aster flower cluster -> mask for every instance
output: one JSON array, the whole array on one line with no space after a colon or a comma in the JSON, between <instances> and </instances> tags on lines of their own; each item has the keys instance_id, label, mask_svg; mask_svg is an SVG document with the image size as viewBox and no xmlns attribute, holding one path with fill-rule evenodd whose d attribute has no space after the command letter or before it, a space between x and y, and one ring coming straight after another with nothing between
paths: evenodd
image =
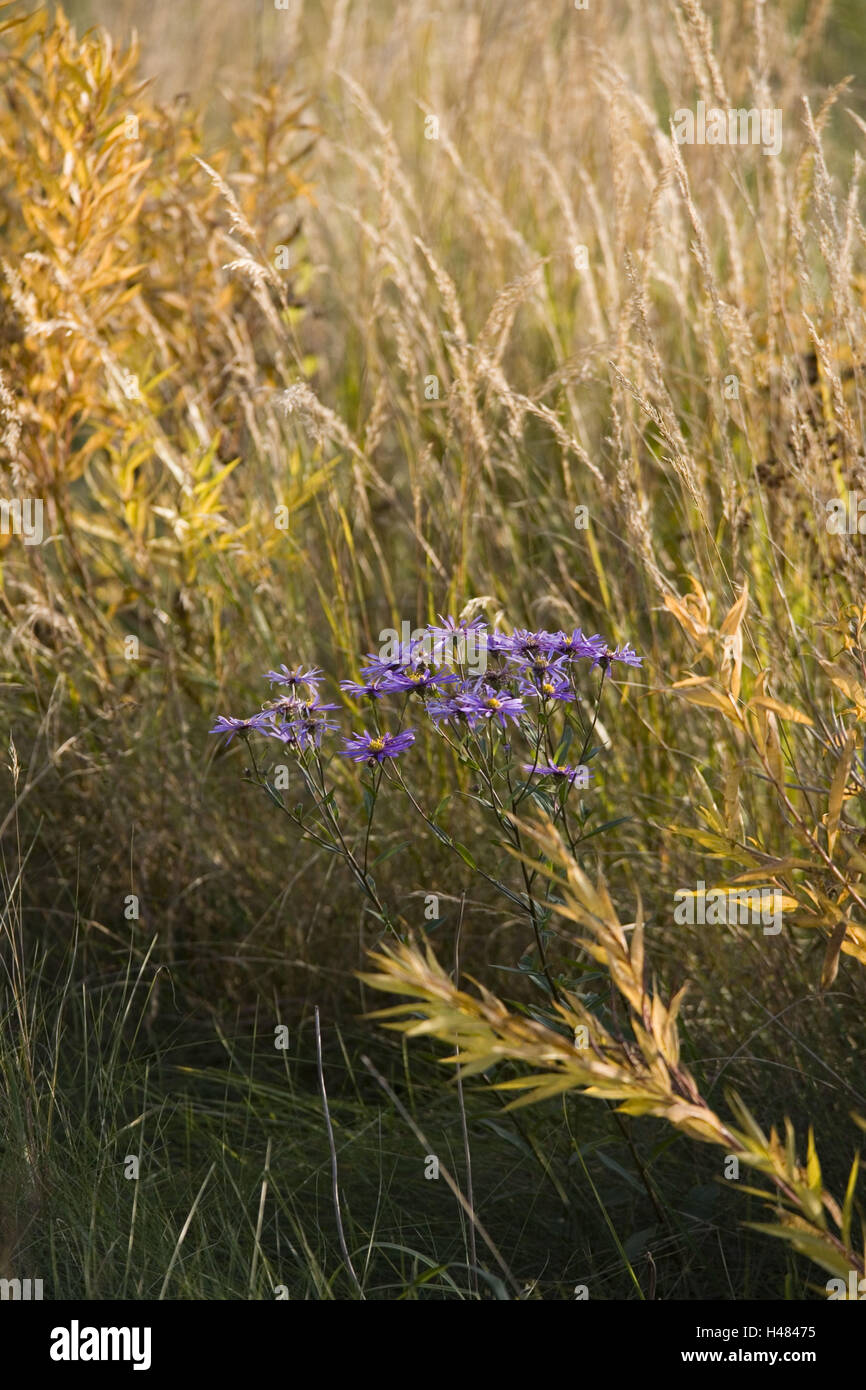
<instances>
[{"instance_id":1,"label":"aster flower cluster","mask_svg":"<svg viewBox=\"0 0 866 1390\"><path fill-rule=\"evenodd\" d=\"M392 640L362 659L357 678L341 680L340 689L347 706L366 708L365 728L347 735L333 716L340 706L322 699L323 671L318 667L280 665L262 675L271 685L270 699L251 717L219 716L210 732L225 735L227 745L240 735L250 749L253 734L276 742L292 755L308 798L290 811L267 769L254 760L255 779L308 839L343 857L381 920L394 926L380 899L367 861L377 798L385 781L402 793L429 828L528 915L535 935L541 969L556 997L543 952L548 907L535 901L528 881L521 893L475 862L468 850L446 833L436 815L426 811L404 776L400 761L418 740L418 724L450 747L473 778L473 796L498 823L502 841L522 851L516 814L526 796L535 798L559 826L575 853L591 810L581 798L575 809L572 791L589 787L593 774L588 765L599 751L591 745L604 684L614 663L637 668L642 662L629 643L612 649L601 636L572 631L491 631L481 618L463 621L447 617L410 634L405 623L402 641L392 629ZM367 767L369 780L364 783L366 818L361 848L343 825L327 770L333 754ZM579 681L582 673L599 672L595 701L586 709Z\"/></svg>"},{"instance_id":2,"label":"aster flower cluster","mask_svg":"<svg viewBox=\"0 0 866 1390\"><path fill-rule=\"evenodd\" d=\"M238 719L231 716L218 716L210 733L227 733L226 745L230 744L235 735L255 732L302 750L312 746L319 749L325 734L339 731L339 724L328 718L328 713L341 707L332 703L323 703L319 697L319 687L324 675L320 668L288 667L283 664L278 669L266 672L263 677L283 692L265 704L260 711L246 719Z\"/></svg>"},{"instance_id":3,"label":"aster flower cluster","mask_svg":"<svg viewBox=\"0 0 866 1390\"><path fill-rule=\"evenodd\" d=\"M531 743L540 723L547 724L555 707L578 703L581 698L575 682L577 662L583 661L607 674L613 661L637 667L642 661L629 644L611 649L600 635L586 636L581 629L554 632L519 629L510 635L489 631L480 620L460 625L450 617L428 627L422 636L403 646L396 655L381 659L370 655L362 670L363 682L345 681L341 688L355 695L378 699L385 693L415 693L423 697L426 716L441 733L443 726L461 735L489 724L505 731L511 723L523 729ZM564 770L557 762L538 762L529 769L540 776L558 777ZM431 645L449 649L451 664L443 667L430 662ZM466 657L467 645L475 658Z\"/></svg>"},{"instance_id":4,"label":"aster flower cluster","mask_svg":"<svg viewBox=\"0 0 866 1390\"><path fill-rule=\"evenodd\" d=\"M489 630L483 620L458 621L448 616L381 654L367 653L358 679L341 680L340 689L351 701L368 701L373 709L375 728L343 738L340 753L359 763L381 764L404 753L415 741L415 729L380 730L377 706L385 697L418 697L433 728L466 734L489 725L505 732L510 724L519 726L541 753L543 744L534 737L557 707L576 705L582 700L575 681L577 663L583 661L607 674L613 661L637 668L642 661L629 644L611 649L600 635L586 636L579 627L570 632L518 629L509 635ZM339 732L339 724L328 716L340 706L321 701L319 689L324 677L321 668L281 665L263 675L280 692L249 719L219 716L211 732L227 734L227 745L238 734L258 733L300 750L321 749L324 736ZM524 771L574 784L577 773L552 757L523 765Z\"/></svg>"}]
</instances>

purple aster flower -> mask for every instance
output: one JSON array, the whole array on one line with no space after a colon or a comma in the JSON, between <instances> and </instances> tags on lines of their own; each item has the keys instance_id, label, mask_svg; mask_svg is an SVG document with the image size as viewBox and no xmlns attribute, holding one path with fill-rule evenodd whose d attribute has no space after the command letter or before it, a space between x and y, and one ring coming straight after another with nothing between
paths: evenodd
<instances>
[{"instance_id":1,"label":"purple aster flower","mask_svg":"<svg viewBox=\"0 0 866 1390\"><path fill-rule=\"evenodd\" d=\"M368 664L361 667L361 675L370 680L378 679L390 673L400 671L413 664L413 645L404 643L399 646L397 657L385 659L373 653L368 653L365 658Z\"/></svg>"},{"instance_id":2,"label":"purple aster flower","mask_svg":"<svg viewBox=\"0 0 866 1390\"><path fill-rule=\"evenodd\" d=\"M272 670L264 674L263 678L268 680L273 684L290 687L294 690L304 684L314 691L323 677L323 671L319 668L314 667L305 670L301 664L293 668L288 668L285 664L281 664L278 670Z\"/></svg>"},{"instance_id":3,"label":"purple aster flower","mask_svg":"<svg viewBox=\"0 0 866 1390\"><path fill-rule=\"evenodd\" d=\"M252 716L248 719L239 719L229 716L217 716L215 726L208 733L227 733L226 747L230 744L235 735L249 731L267 732L266 726L272 721L271 711L264 710Z\"/></svg>"},{"instance_id":4,"label":"purple aster flower","mask_svg":"<svg viewBox=\"0 0 866 1390\"><path fill-rule=\"evenodd\" d=\"M623 646L618 647L614 650L607 646L597 653L593 666L600 664L605 671L609 669L611 661L617 660L633 667L640 667L643 659L635 653L629 642Z\"/></svg>"},{"instance_id":5,"label":"purple aster flower","mask_svg":"<svg viewBox=\"0 0 866 1390\"><path fill-rule=\"evenodd\" d=\"M309 699L300 699L297 693L274 700L266 707L266 711L276 718L280 716L286 721L315 718L326 711L337 709L341 707L333 703L320 703L316 693Z\"/></svg>"},{"instance_id":6,"label":"purple aster flower","mask_svg":"<svg viewBox=\"0 0 866 1390\"><path fill-rule=\"evenodd\" d=\"M396 734L385 733L371 734L367 732L344 739L345 747L339 752L357 762L383 763L387 758L395 758L411 746L415 738L415 731L410 729Z\"/></svg>"},{"instance_id":7,"label":"purple aster flower","mask_svg":"<svg viewBox=\"0 0 866 1390\"><path fill-rule=\"evenodd\" d=\"M549 634L550 640L547 650L556 655L567 658L574 659L585 657L596 658L605 648L604 639L599 635L586 637L580 628L575 628L570 634L560 631L554 634Z\"/></svg>"},{"instance_id":8,"label":"purple aster flower","mask_svg":"<svg viewBox=\"0 0 866 1390\"><path fill-rule=\"evenodd\" d=\"M340 681L340 688L347 693L356 697L365 697L371 699L380 699L385 692L382 682L382 677L361 683L351 680Z\"/></svg>"},{"instance_id":9,"label":"purple aster flower","mask_svg":"<svg viewBox=\"0 0 866 1390\"><path fill-rule=\"evenodd\" d=\"M587 786L590 778L595 774L585 765L571 766L551 763L537 765L523 764L523 769L526 773L541 776L549 776L567 782L570 787L576 783L583 787Z\"/></svg>"},{"instance_id":10,"label":"purple aster flower","mask_svg":"<svg viewBox=\"0 0 866 1390\"><path fill-rule=\"evenodd\" d=\"M306 717L293 719L275 730L275 737L302 750L312 747L320 748L323 736L327 733L338 732L340 728L339 724L326 718ZM334 706L323 706L319 708L334 708Z\"/></svg>"},{"instance_id":11,"label":"purple aster flower","mask_svg":"<svg viewBox=\"0 0 866 1390\"><path fill-rule=\"evenodd\" d=\"M544 630L536 632L524 629L516 629L507 642L507 646L503 645L502 649L512 656L518 658L532 657L547 650L552 639L552 635Z\"/></svg>"},{"instance_id":12,"label":"purple aster flower","mask_svg":"<svg viewBox=\"0 0 866 1390\"><path fill-rule=\"evenodd\" d=\"M273 738L285 743L290 743L294 741L289 731L291 726L286 722L275 722L268 724L263 724L260 728L260 732L268 737Z\"/></svg>"},{"instance_id":13,"label":"purple aster flower","mask_svg":"<svg viewBox=\"0 0 866 1390\"><path fill-rule=\"evenodd\" d=\"M454 697L440 700L434 699L427 700L425 708L427 713L437 727L442 723L456 722L467 719L466 713L458 702L460 697Z\"/></svg>"},{"instance_id":14,"label":"purple aster flower","mask_svg":"<svg viewBox=\"0 0 866 1390\"><path fill-rule=\"evenodd\" d=\"M390 692L409 692L414 691L422 695L429 691L437 691L440 686L453 682L459 678L453 673L433 670L426 666L410 666L405 671L389 673L382 678L383 689Z\"/></svg>"},{"instance_id":15,"label":"purple aster flower","mask_svg":"<svg viewBox=\"0 0 866 1390\"><path fill-rule=\"evenodd\" d=\"M487 655L490 648L486 622L481 619L457 623L450 617L444 619L440 618L440 625L429 625L422 641L417 644L416 660L439 668L457 666L466 666L480 676L487 668Z\"/></svg>"},{"instance_id":16,"label":"purple aster flower","mask_svg":"<svg viewBox=\"0 0 866 1390\"><path fill-rule=\"evenodd\" d=\"M450 615L444 618L439 614L439 624L428 624L427 631L436 639L442 641L473 631L479 633L488 626L482 617L476 617L470 621L453 619Z\"/></svg>"},{"instance_id":17,"label":"purple aster flower","mask_svg":"<svg viewBox=\"0 0 866 1390\"><path fill-rule=\"evenodd\" d=\"M566 675L564 657L553 655L546 651L539 651L529 655L510 654L507 658L508 661L518 665L521 669L521 674L527 675L535 681L554 677L564 679Z\"/></svg>"},{"instance_id":18,"label":"purple aster flower","mask_svg":"<svg viewBox=\"0 0 866 1390\"><path fill-rule=\"evenodd\" d=\"M268 702L264 708L271 713L275 720L291 718L298 711L299 701L297 694L293 693Z\"/></svg>"},{"instance_id":19,"label":"purple aster flower","mask_svg":"<svg viewBox=\"0 0 866 1390\"><path fill-rule=\"evenodd\" d=\"M486 683L477 687L473 692L458 696L456 701L465 713L471 728L481 720L495 718L503 729L506 727L506 719L510 718L517 721L525 709L521 698L513 696L506 691L498 691Z\"/></svg>"},{"instance_id":20,"label":"purple aster flower","mask_svg":"<svg viewBox=\"0 0 866 1390\"><path fill-rule=\"evenodd\" d=\"M545 699L556 700L564 702L574 700L574 694L568 681L555 671L537 674L532 673L531 678L523 681L521 688L521 694L525 696L533 695Z\"/></svg>"}]
</instances>

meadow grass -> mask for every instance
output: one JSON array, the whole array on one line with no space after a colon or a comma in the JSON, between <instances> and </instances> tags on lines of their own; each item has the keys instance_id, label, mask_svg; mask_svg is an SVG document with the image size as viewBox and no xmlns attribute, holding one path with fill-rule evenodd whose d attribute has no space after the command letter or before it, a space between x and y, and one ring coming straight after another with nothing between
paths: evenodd
<instances>
[{"instance_id":1,"label":"meadow grass","mask_svg":"<svg viewBox=\"0 0 866 1390\"><path fill-rule=\"evenodd\" d=\"M337 1233L329 1145L323 1118L311 1016L300 1012L285 1051L275 1053L269 1017L238 1015L223 1027L203 1026L169 1006L151 1019L152 983L132 958L92 978L77 965L73 941L60 980L51 980L44 954L25 961L26 992L3 1019L4 1140L1 1161L5 1277L42 1277L54 1298L115 1299L430 1298L514 1297L508 1274L522 1297L572 1299L578 1286L590 1285L593 1298L676 1298L806 1296L803 1274L767 1243L753 1248L738 1227L739 1207L697 1150L650 1122L638 1140L663 1216L654 1211L616 1126L588 1099L515 1115L489 1085L466 1090L476 1207L507 1265L505 1275L478 1239L482 1259L472 1252L467 1216L443 1183L425 1180L428 1153L360 1060L372 1051L375 1069L388 1073L432 1150L466 1188L457 1096L442 1080L435 1058L376 1040L353 1024L325 1027L323 1060L338 1163L341 1219L360 1290L350 1277ZM128 1177L135 1157L141 1162L139 1180Z\"/></svg>"}]
</instances>

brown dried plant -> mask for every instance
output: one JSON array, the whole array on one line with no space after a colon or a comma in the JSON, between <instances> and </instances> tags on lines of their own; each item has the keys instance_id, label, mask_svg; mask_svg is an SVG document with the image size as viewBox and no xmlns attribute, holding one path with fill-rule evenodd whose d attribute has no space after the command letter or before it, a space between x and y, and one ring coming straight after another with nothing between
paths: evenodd
<instances>
[{"instance_id":1,"label":"brown dried plant","mask_svg":"<svg viewBox=\"0 0 866 1390\"><path fill-rule=\"evenodd\" d=\"M853 1231L860 1158L855 1156L841 1205L824 1187L813 1132L809 1130L805 1165L798 1160L794 1128L786 1120L784 1139L773 1126L767 1135L735 1092L727 1095L734 1121L722 1118L703 1098L681 1058L677 1019L688 986L684 985L668 1003L651 983L645 952L644 920L639 902L634 922L622 923L602 877L592 883L549 823L524 829L535 838L543 857L525 861L555 884L562 898L556 914L581 930L570 942L602 966L627 1015L617 1028L606 1026L576 992L563 990L560 1003L551 1003L551 1024L522 1016L478 982L476 995L457 987L428 944L400 943L371 953L376 969L360 977L374 988L405 997L401 1003L370 1015L409 1037L432 1037L457 1047L445 1061L458 1066L463 1080L508 1061L519 1065L522 1074L494 1084L501 1090L525 1092L511 1107L537 1103L571 1091L616 1103L621 1114L658 1116L694 1141L714 1144L769 1181L766 1188L743 1187L738 1190L761 1196L776 1218L756 1228L782 1239L836 1277L847 1278L849 1270L866 1271L866 1226L861 1211L859 1232Z\"/></svg>"}]
</instances>

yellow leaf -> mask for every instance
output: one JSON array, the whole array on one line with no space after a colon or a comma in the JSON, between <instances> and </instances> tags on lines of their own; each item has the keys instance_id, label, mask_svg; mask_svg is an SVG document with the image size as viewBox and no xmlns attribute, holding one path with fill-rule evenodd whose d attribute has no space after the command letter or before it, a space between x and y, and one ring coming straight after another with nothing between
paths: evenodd
<instances>
[{"instance_id":1,"label":"yellow leaf","mask_svg":"<svg viewBox=\"0 0 866 1390\"><path fill-rule=\"evenodd\" d=\"M704 639L709 634L710 607L700 583L692 577L690 581L695 592L681 599L666 595L664 597L665 606L676 618L685 631L696 640Z\"/></svg>"},{"instance_id":2,"label":"yellow leaf","mask_svg":"<svg viewBox=\"0 0 866 1390\"><path fill-rule=\"evenodd\" d=\"M775 717L767 715L768 721L766 739L766 753L772 774L780 791L784 785L784 769Z\"/></svg>"},{"instance_id":3,"label":"yellow leaf","mask_svg":"<svg viewBox=\"0 0 866 1390\"><path fill-rule=\"evenodd\" d=\"M851 1226L855 1191L857 1183L859 1167L859 1154L856 1154L851 1168L843 1204L841 1227L841 1236L843 1243L846 1247L850 1245Z\"/></svg>"},{"instance_id":4,"label":"yellow leaf","mask_svg":"<svg viewBox=\"0 0 866 1390\"><path fill-rule=\"evenodd\" d=\"M749 592L748 587L748 580L746 580L740 596L728 612L719 630L721 636L735 636L738 632L744 617L748 601Z\"/></svg>"},{"instance_id":5,"label":"yellow leaf","mask_svg":"<svg viewBox=\"0 0 866 1390\"><path fill-rule=\"evenodd\" d=\"M838 972L839 960L846 934L848 923L843 919L836 924L828 943L823 964L821 979L821 989L827 989L834 981Z\"/></svg>"},{"instance_id":6,"label":"yellow leaf","mask_svg":"<svg viewBox=\"0 0 866 1390\"><path fill-rule=\"evenodd\" d=\"M820 1196L822 1189L822 1178L820 1165L815 1145L813 1128L810 1126L808 1133L807 1148L807 1180L811 1189Z\"/></svg>"},{"instance_id":7,"label":"yellow leaf","mask_svg":"<svg viewBox=\"0 0 866 1390\"><path fill-rule=\"evenodd\" d=\"M739 788L743 766L733 757L726 747L725 752L724 815L724 824L727 835L733 840L738 840L741 820L739 808Z\"/></svg>"},{"instance_id":8,"label":"yellow leaf","mask_svg":"<svg viewBox=\"0 0 866 1390\"><path fill-rule=\"evenodd\" d=\"M866 695L861 684L848 673L844 668L822 660L822 666L832 681L854 705L858 719L866 719Z\"/></svg>"},{"instance_id":9,"label":"yellow leaf","mask_svg":"<svg viewBox=\"0 0 866 1390\"><path fill-rule=\"evenodd\" d=\"M832 856L839 825L842 807L855 744L855 729L848 730L844 746L834 772L830 790L826 826L828 842L828 852Z\"/></svg>"},{"instance_id":10,"label":"yellow leaf","mask_svg":"<svg viewBox=\"0 0 866 1390\"><path fill-rule=\"evenodd\" d=\"M727 718L740 726L741 720L736 706L730 695L714 686L710 677L690 677L682 681L676 682L669 689L681 695L692 703L721 712Z\"/></svg>"},{"instance_id":11,"label":"yellow leaf","mask_svg":"<svg viewBox=\"0 0 866 1390\"><path fill-rule=\"evenodd\" d=\"M767 696L761 695L753 695L748 705L749 709L756 707L770 711L787 720L811 726L813 722L809 717L790 705Z\"/></svg>"}]
</instances>

